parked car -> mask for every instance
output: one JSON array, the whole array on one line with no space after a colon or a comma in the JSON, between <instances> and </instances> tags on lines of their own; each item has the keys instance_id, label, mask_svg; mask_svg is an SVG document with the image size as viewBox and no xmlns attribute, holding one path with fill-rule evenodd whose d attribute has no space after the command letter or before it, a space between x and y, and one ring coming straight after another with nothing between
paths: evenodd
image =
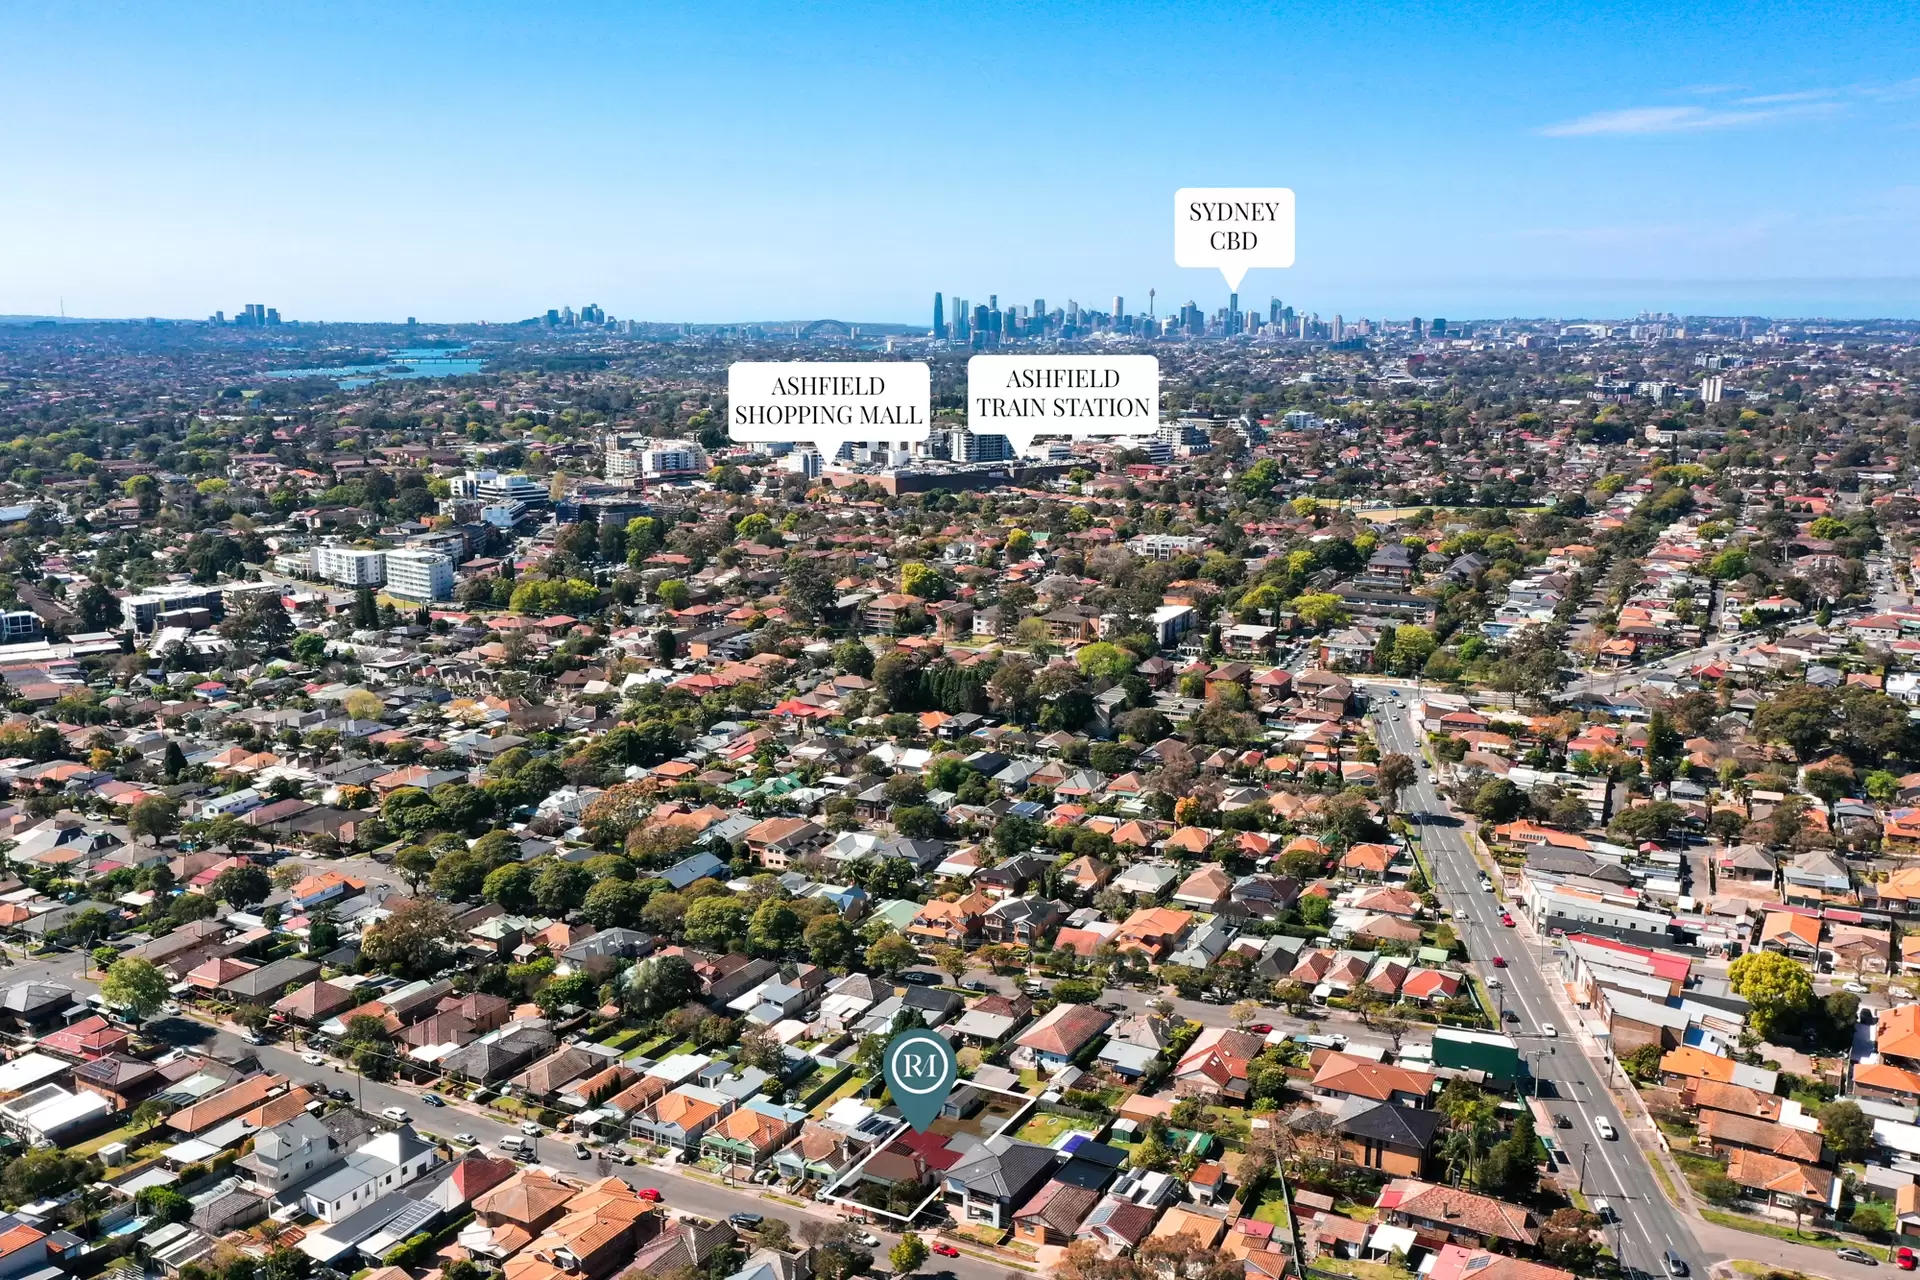
<instances>
[{"instance_id":1,"label":"parked car","mask_svg":"<svg viewBox=\"0 0 1920 1280\"><path fill-rule=\"evenodd\" d=\"M301 1059L305 1064L316 1066L325 1065L326 1060L322 1055L312 1052L305 1052L301 1054Z\"/></svg>"},{"instance_id":2,"label":"parked car","mask_svg":"<svg viewBox=\"0 0 1920 1280\"><path fill-rule=\"evenodd\" d=\"M576 1159L584 1160L591 1158L592 1153L584 1143L575 1142L573 1149Z\"/></svg>"},{"instance_id":3,"label":"parked car","mask_svg":"<svg viewBox=\"0 0 1920 1280\"><path fill-rule=\"evenodd\" d=\"M1852 1247L1843 1247L1836 1250L1836 1256L1844 1260L1858 1264L1869 1266L1877 1266L1879 1261L1865 1251Z\"/></svg>"},{"instance_id":4,"label":"parked car","mask_svg":"<svg viewBox=\"0 0 1920 1280\"><path fill-rule=\"evenodd\" d=\"M1253 1025L1248 1028L1249 1033L1261 1036L1270 1035L1274 1029L1272 1025L1262 1023Z\"/></svg>"},{"instance_id":5,"label":"parked car","mask_svg":"<svg viewBox=\"0 0 1920 1280\"><path fill-rule=\"evenodd\" d=\"M404 1108L397 1106L390 1106L382 1109L382 1115L394 1121L405 1121L409 1118L409 1114Z\"/></svg>"},{"instance_id":6,"label":"parked car","mask_svg":"<svg viewBox=\"0 0 1920 1280\"><path fill-rule=\"evenodd\" d=\"M1920 1265L1920 1258L1911 1247L1901 1246L1894 1251L1893 1258L1894 1263L1899 1269L1913 1271Z\"/></svg>"},{"instance_id":7,"label":"parked car","mask_svg":"<svg viewBox=\"0 0 1920 1280\"><path fill-rule=\"evenodd\" d=\"M1500 918L1501 926L1511 928L1515 927L1515 922L1510 913L1503 912Z\"/></svg>"},{"instance_id":8,"label":"parked car","mask_svg":"<svg viewBox=\"0 0 1920 1280\"><path fill-rule=\"evenodd\" d=\"M1591 1201L1591 1211L1604 1223L1614 1221L1614 1212L1609 1202L1603 1198L1596 1198Z\"/></svg>"},{"instance_id":9,"label":"parked car","mask_svg":"<svg viewBox=\"0 0 1920 1280\"><path fill-rule=\"evenodd\" d=\"M950 1258L957 1258L961 1255L959 1249L944 1243L938 1243L932 1246L932 1252L940 1256Z\"/></svg>"},{"instance_id":10,"label":"parked car","mask_svg":"<svg viewBox=\"0 0 1920 1280\"><path fill-rule=\"evenodd\" d=\"M527 1121L520 1124L519 1128L521 1133L530 1136L539 1136L542 1132L542 1128L537 1122Z\"/></svg>"},{"instance_id":11,"label":"parked car","mask_svg":"<svg viewBox=\"0 0 1920 1280\"><path fill-rule=\"evenodd\" d=\"M466 1132L461 1132L453 1135L454 1141L469 1146L478 1146L478 1140L474 1134Z\"/></svg>"},{"instance_id":12,"label":"parked car","mask_svg":"<svg viewBox=\"0 0 1920 1280\"><path fill-rule=\"evenodd\" d=\"M327 1091L327 1095L331 1098L337 1101L351 1101L353 1097L352 1092L344 1088L336 1087Z\"/></svg>"},{"instance_id":13,"label":"parked car","mask_svg":"<svg viewBox=\"0 0 1920 1280\"><path fill-rule=\"evenodd\" d=\"M1570 1117L1563 1113L1556 1113L1554 1118L1555 1128L1568 1129L1572 1127L1572 1123Z\"/></svg>"},{"instance_id":14,"label":"parked car","mask_svg":"<svg viewBox=\"0 0 1920 1280\"><path fill-rule=\"evenodd\" d=\"M636 1163L636 1159L630 1151L623 1147L615 1146L606 1149L603 1153L610 1161L624 1165L632 1165Z\"/></svg>"},{"instance_id":15,"label":"parked car","mask_svg":"<svg viewBox=\"0 0 1920 1280\"><path fill-rule=\"evenodd\" d=\"M878 1248L882 1243L879 1237L870 1232L860 1231L855 1234L854 1238L857 1243L865 1247L872 1248Z\"/></svg>"},{"instance_id":16,"label":"parked car","mask_svg":"<svg viewBox=\"0 0 1920 1280\"><path fill-rule=\"evenodd\" d=\"M436 1093L429 1092L422 1095L422 1102L429 1106L438 1108L447 1106L446 1101Z\"/></svg>"},{"instance_id":17,"label":"parked car","mask_svg":"<svg viewBox=\"0 0 1920 1280\"><path fill-rule=\"evenodd\" d=\"M728 1219L729 1223L737 1229L749 1231L757 1231L764 1222L763 1215L743 1212L731 1214Z\"/></svg>"},{"instance_id":18,"label":"parked car","mask_svg":"<svg viewBox=\"0 0 1920 1280\"><path fill-rule=\"evenodd\" d=\"M659 1189L648 1187L638 1189L637 1194L643 1201L652 1202L659 1202L662 1197Z\"/></svg>"}]
</instances>

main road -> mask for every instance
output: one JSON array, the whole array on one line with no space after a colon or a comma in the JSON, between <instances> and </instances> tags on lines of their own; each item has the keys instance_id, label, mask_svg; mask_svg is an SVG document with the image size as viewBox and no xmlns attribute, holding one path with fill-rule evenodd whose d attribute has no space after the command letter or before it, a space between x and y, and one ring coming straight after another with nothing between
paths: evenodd
<instances>
[{"instance_id":1,"label":"main road","mask_svg":"<svg viewBox=\"0 0 1920 1280\"><path fill-rule=\"evenodd\" d=\"M1401 810L1417 815L1419 834L1442 902L1449 907L1484 978L1497 980L1502 1004L1520 1019L1502 1028L1516 1039L1553 1112L1568 1115L1573 1127L1554 1131L1555 1144L1573 1164L1586 1196L1607 1198L1618 1220L1606 1234L1624 1267L1651 1277L1667 1275L1662 1253L1670 1250L1700 1271L1710 1262L1680 1212L1666 1199L1644 1153L1632 1140L1622 1111L1610 1096L1603 1076L1614 1067L1597 1065L1574 1035L1549 1036L1543 1028L1565 1021L1532 945L1501 923L1502 909L1496 896L1479 888L1481 868L1469 846L1457 814L1437 790L1421 749L1420 732L1405 702L1383 687L1372 704L1381 751L1404 753L1417 762L1417 781L1401 798ZM1606 1139L1598 1126L1603 1119L1619 1137ZM1494 955L1506 961L1504 969L1491 965Z\"/></svg>"}]
</instances>

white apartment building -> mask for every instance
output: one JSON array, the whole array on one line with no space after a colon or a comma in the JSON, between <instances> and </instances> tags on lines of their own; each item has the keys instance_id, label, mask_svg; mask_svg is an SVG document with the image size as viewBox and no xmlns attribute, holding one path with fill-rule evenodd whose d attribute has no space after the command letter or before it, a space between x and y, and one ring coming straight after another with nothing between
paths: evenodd
<instances>
[{"instance_id":1,"label":"white apartment building","mask_svg":"<svg viewBox=\"0 0 1920 1280\"><path fill-rule=\"evenodd\" d=\"M344 586L355 588L380 586L385 580L386 551L366 550L337 545L321 545L313 549L313 572L320 578Z\"/></svg>"},{"instance_id":2,"label":"white apartment building","mask_svg":"<svg viewBox=\"0 0 1920 1280\"><path fill-rule=\"evenodd\" d=\"M385 564L386 586L389 594L409 601L424 603L452 599L454 584L454 564L451 558L439 553L422 549L409 548L387 552Z\"/></svg>"},{"instance_id":3,"label":"white apartment building","mask_svg":"<svg viewBox=\"0 0 1920 1280\"><path fill-rule=\"evenodd\" d=\"M607 479L627 479L641 477L653 479L703 475L711 466L707 452L697 443L684 440L656 439L642 434L608 433L603 438L604 474Z\"/></svg>"}]
</instances>

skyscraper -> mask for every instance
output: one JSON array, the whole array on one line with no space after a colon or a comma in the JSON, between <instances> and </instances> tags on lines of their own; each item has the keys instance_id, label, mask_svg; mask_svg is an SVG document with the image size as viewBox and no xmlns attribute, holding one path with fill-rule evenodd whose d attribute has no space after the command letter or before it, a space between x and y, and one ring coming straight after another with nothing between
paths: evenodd
<instances>
[{"instance_id":1,"label":"skyscraper","mask_svg":"<svg viewBox=\"0 0 1920 1280\"><path fill-rule=\"evenodd\" d=\"M1119 322L1120 318L1124 313L1124 301L1122 296L1116 295L1113 300L1112 311L1112 320L1116 326Z\"/></svg>"},{"instance_id":2,"label":"skyscraper","mask_svg":"<svg viewBox=\"0 0 1920 1280\"><path fill-rule=\"evenodd\" d=\"M1332 341L1341 342L1345 337L1345 329L1342 314L1336 313L1332 321Z\"/></svg>"},{"instance_id":3,"label":"skyscraper","mask_svg":"<svg viewBox=\"0 0 1920 1280\"><path fill-rule=\"evenodd\" d=\"M934 296L932 329L934 339L946 339L946 330L943 307L943 298L941 292L936 292Z\"/></svg>"},{"instance_id":4,"label":"skyscraper","mask_svg":"<svg viewBox=\"0 0 1920 1280\"><path fill-rule=\"evenodd\" d=\"M1283 309L1281 299L1273 297L1270 301L1268 320L1270 324L1277 325L1281 322Z\"/></svg>"}]
</instances>

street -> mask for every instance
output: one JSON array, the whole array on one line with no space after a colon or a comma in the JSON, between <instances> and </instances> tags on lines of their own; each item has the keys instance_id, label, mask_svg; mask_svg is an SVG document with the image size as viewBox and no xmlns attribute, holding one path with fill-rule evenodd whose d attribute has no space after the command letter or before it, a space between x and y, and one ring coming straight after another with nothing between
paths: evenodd
<instances>
[{"instance_id":1,"label":"street","mask_svg":"<svg viewBox=\"0 0 1920 1280\"><path fill-rule=\"evenodd\" d=\"M1551 1135L1573 1162L1584 1194L1608 1198L1618 1218L1606 1235L1623 1265L1647 1275L1665 1275L1662 1253L1669 1248L1700 1270L1715 1259L1706 1256L1679 1211L1669 1203L1601 1077L1607 1069L1592 1062L1551 993L1534 946L1501 924L1498 898L1479 889L1480 868L1448 802L1435 789L1421 749L1420 732L1406 705L1381 696L1373 704L1382 752L1402 752L1419 763L1418 780L1401 799L1402 811L1430 815L1418 828L1442 903L1451 910L1483 977L1499 979L1502 1002L1518 1011L1520 1022L1503 1024L1502 1030L1515 1037L1545 1096L1559 1099L1574 1125ZM1603 1139L1596 1125L1604 1118L1620 1137L1616 1140ZM1540 1028L1552 1022L1569 1034L1549 1039ZM1494 954L1504 957L1506 968L1491 965Z\"/></svg>"}]
</instances>

